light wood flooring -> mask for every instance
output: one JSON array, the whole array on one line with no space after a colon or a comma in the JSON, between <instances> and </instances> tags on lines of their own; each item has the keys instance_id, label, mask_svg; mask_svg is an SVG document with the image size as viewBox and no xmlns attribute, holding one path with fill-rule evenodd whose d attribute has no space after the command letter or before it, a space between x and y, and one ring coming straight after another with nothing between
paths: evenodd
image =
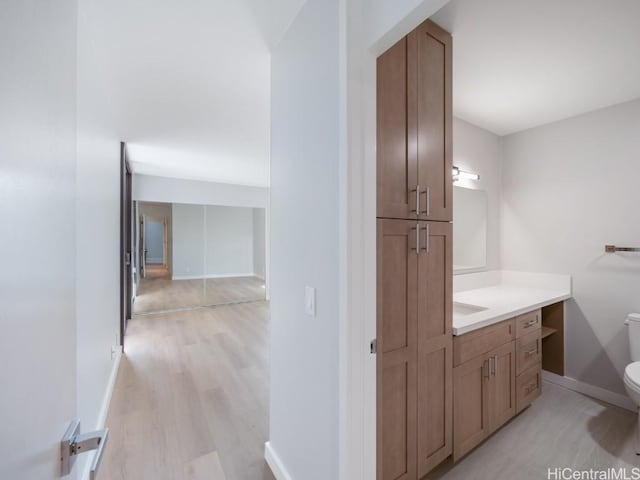
<instances>
[{"instance_id":1,"label":"light wood flooring","mask_svg":"<svg viewBox=\"0 0 640 480\"><path fill-rule=\"evenodd\" d=\"M125 350L107 421L111 434L101 468L99 480L275 480L263 460L264 443L268 438L268 351L268 303L256 302L133 318L130 322ZM432 480L546 480L548 468L567 467L578 469L620 467L640 467L640 457L635 455L635 414L545 382L542 396L528 409L514 419L456 465L448 461L425 478Z\"/></svg>"},{"instance_id":2,"label":"light wood flooring","mask_svg":"<svg viewBox=\"0 0 640 480\"><path fill-rule=\"evenodd\" d=\"M237 277L206 279L182 280L172 280L165 268L147 268L147 277L140 280L138 292L133 307L133 315L174 310L199 306L219 305L264 300L265 296L264 280L254 277Z\"/></svg>"},{"instance_id":3,"label":"light wood flooring","mask_svg":"<svg viewBox=\"0 0 640 480\"><path fill-rule=\"evenodd\" d=\"M111 433L99 474L101 480L275 480L263 459L264 443L268 438L269 373L268 346L268 303L256 302L133 318L130 322L125 340L125 347L107 421Z\"/></svg>"},{"instance_id":4,"label":"light wood flooring","mask_svg":"<svg viewBox=\"0 0 640 480\"><path fill-rule=\"evenodd\" d=\"M454 466L448 460L425 478L432 480L535 480L547 479L548 468L562 467L603 470L610 467L625 467L630 478L632 467L640 467L640 456L635 455L635 437L636 415L629 411L606 404L550 383L544 382L542 395L530 407Z\"/></svg>"}]
</instances>

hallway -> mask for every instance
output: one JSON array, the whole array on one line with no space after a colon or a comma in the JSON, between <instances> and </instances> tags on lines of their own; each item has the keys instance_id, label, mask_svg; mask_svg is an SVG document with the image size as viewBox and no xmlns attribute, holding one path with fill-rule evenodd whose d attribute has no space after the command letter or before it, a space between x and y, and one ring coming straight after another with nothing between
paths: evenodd
<instances>
[{"instance_id":1,"label":"hallway","mask_svg":"<svg viewBox=\"0 0 640 480\"><path fill-rule=\"evenodd\" d=\"M100 479L108 480L274 480L273 476L263 459L264 443L268 438L269 378L269 308L267 302L256 302L134 318L130 322L122 360L106 424L111 429L109 443L102 465Z\"/></svg>"}]
</instances>

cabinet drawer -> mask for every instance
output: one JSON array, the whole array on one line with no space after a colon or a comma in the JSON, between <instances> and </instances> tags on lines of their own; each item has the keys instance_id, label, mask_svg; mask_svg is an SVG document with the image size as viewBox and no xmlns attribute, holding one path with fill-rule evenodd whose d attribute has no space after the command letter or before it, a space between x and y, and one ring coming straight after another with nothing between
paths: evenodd
<instances>
[{"instance_id":1,"label":"cabinet drawer","mask_svg":"<svg viewBox=\"0 0 640 480\"><path fill-rule=\"evenodd\" d=\"M541 364L541 330L539 329L517 339L516 344L516 375L520 375L521 373L530 368Z\"/></svg>"},{"instance_id":2,"label":"cabinet drawer","mask_svg":"<svg viewBox=\"0 0 640 480\"><path fill-rule=\"evenodd\" d=\"M486 353L504 344L513 341L515 332L514 320L512 319L474 331L469 333L454 337L453 342L453 363L454 367L478 356Z\"/></svg>"},{"instance_id":3,"label":"cabinet drawer","mask_svg":"<svg viewBox=\"0 0 640 480\"><path fill-rule=\"evenodd\" d=\"M521 315L517 316L515 320L516 324L516 337L520 337L529 333L535 330L539 330L541 327L541 310L540 309Z\"/></svg>"},{"instance_id":4,"label":"cabinet drawer","mask_svg":"<svg viewBox=\"0 0 640 480\"><path fill-rule=\"evenodd\" d=\"M517 377L516 382L516 410L518 414L520 412L534 401L541 393L541 366L534 366L527 370Z\"/></svg>"}]
</instances>

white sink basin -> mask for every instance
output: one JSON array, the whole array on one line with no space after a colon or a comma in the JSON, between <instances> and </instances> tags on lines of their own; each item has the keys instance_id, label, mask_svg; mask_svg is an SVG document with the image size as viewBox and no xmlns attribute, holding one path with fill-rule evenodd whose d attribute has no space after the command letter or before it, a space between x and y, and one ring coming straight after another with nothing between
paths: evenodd
<instances>
[{"instance_id":1,"label":"white sink basin","mask_svg":"<svg viewBox=\"0 0 640 480\"><path fill-rule=\"evenodd\" d=\"M453 315L469 315L475 313L481 312L488 309L485 307L476 305L457 302L453 302Z\"/></svg>"}]
</instances>

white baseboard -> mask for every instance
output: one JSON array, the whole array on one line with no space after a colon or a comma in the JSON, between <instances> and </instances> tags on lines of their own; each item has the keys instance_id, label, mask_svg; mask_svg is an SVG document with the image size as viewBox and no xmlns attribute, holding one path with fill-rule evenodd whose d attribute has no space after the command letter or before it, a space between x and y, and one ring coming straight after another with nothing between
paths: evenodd
<instances>
[{"instance_id":1,"label":"white baseboard","mask_svg":"<svg viewBox=\"0 0 640 480\"><path fill-rule=\"evenodd\" d=\"M270 442L265 442L265 459L276 479L277 480L292 480L292 478L286 470L279 457L273 449Z\"/></svg>"},{"instance_id":2,"label":"white baseboard","mask_svg":"<svg viewBox=\"0 0 640 480\"><path fill-rule=\"evenodd\" d=\"M107 386L95 428L97 430L103 429L105 425L117 377L122 354L121 348L112 362L112 367ZM84 480L89 480L90 476L90 469L91 463L87 457L81 478Z\"/></svg>"},{"instance_id":3,"label":"white baseboard","mask_svg":"<svg viewBox=\"0 0 640 480\"><path fill-rule=\"evenodd\" d=\"M219 274L197 275L192 276L188 275L173 275L171 280L187 280L210 279L221 278L244 277L253 277L256 275L253 273L237 273L233 274Z\"/></svg>"},{"instance_id":4,"label":"white baseboard","mask_svg":"<svg viewBox=\"0 0 640 480\"><path fill-rule=\"evenodd\" d=\"M613 405L635 412L639 409L630 398L625 395L614 392L568 377L559 375L543 370L543 379L549 382L566 388Z\"/></svg>"}]
</instances>

